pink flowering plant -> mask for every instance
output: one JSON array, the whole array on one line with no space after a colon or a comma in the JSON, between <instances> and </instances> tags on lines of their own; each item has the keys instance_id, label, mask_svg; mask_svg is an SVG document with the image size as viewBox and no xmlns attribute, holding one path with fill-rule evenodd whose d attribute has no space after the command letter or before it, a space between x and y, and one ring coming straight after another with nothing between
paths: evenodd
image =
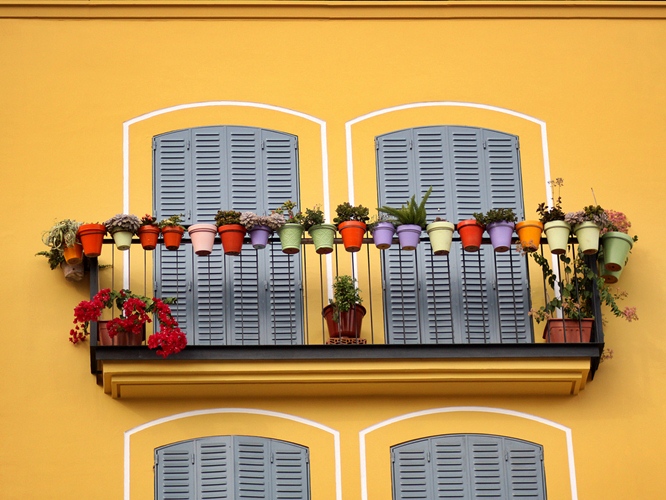
<instances>
[{"instance_id":1,"label":"pink flowering plant","mask_svg":"<svg viewBox=\"0 0 666 500\"><path fill-rule=\"evenodd\" d=\"M613 210L605 210L606 217L608 220L608 225L601 230L600 234L603 235L608 232L614 231L628 234L631 227L631 223L623 212ZM638 237L634 235L632 238L635 243L638 239Z\"/></svg>"},{"instance_id":2,"label":"pink flowering plant","mask_svg":"<svg viewBox=\"0 0 666 500\"><path fill-rule=\"evenodd\" d=\"M108 288L99 291L91 300L81 302L74 308L74 328L70 330L70 341L74 344L85 341L89 333L89 325L91 321L99 321L105 308L117 307L121 314L107 323L109 336L113 338L120 333L139 335L143 333L145 324L152 322L150 315L155 314L161 329L148 338L148 348L157 349L156 353L165 358L170 355L181 351L187 344L186 336L179 327L177 322L172 315L169 305L176 302L174 298L162 299L145 297L134 294L129 290L112 291Z\"/></svg>"}]
</instances>

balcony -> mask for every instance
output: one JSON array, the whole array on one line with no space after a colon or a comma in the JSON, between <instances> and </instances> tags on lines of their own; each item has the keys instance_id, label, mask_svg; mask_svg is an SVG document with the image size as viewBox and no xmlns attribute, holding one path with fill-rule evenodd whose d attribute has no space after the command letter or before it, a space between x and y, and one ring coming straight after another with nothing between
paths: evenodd
<instances>
[{"instance_id":1,"label":"balcony","mask_svg":"<svg viewBox=\"0 0 666 500\"><path fill-rule=\"evenodd\" d=\"M443 280L435 271L438 265L448 267L448 257L432 256L423 259L424 280L437 281L448 297L465 296L480 279L492 284L487 291L498 296L479 295L483 301L459 300L452 316L435 316L435 321L425 321L423 315L400 317L409 308L387 307L381 276L383 261L369 238L359 254L346 253L339 239L330 257L316 255L310 239L303 239L300 253L289 256L289 269L301 266L302 280L290 275L282 278L296 291L294 310L280 308L283 319L303 325L300 335L266 336L259 330L264 323L255 321L256 314L250 314L247 324L242 311L229 323L239 332L228 332L241 340L232 345L214 345L216 328L210 314L221 306L209 300L207 320L192 327L211 334L198 335L188 331L188 348L163 360L146 347L98 346L95 323L90 338L91 369L106 392L114 398L180 397L303 397L327 395L535 395L575 395L594 377L604 346L601 321L595 322L591 343L544 343L539 332L535 342L531 319L525 317L525 305L505 298L513 295L530 298L529 289L544 288L538 267L530 270L531 278L522 289L504 288L503 299L498 299L503 281L495 255L488 246L486 255L492 255L488 275L479 271L478 254L462 255L464 264L457 280ZM367 312L361 337L342 345L328 345L326 327L320 311L328 303L327 274L352 274L359 282ZM132 263L131 288L138 293L152 294L152 253L142 251L137 239L123 264ZM402 285L414 276L401 274L409 264L391 275L393 291L388 300L414 304L414 293L400 296ZM252 254L263 252L281 253L279 239L273 238L266 249L255 251L248 243L239 257L220 257L223 267L235 259L252 262ZM106 287L121 288L91 259L91 297L100 287L100 278ZM102 256L111 256L114 269L121 269L121 255L107 239ZM418 309L429 311L440 298L421 293L416 301ZM513 250L501 257L508 260L510 268L525 258ZM183 283L171 289L180 294L191 290L191 283ZM196 272L215 273L217 268L209 262ZM396 250L399 259L409 260L415 253ZM252 283L256 276L244 277L241 265L240 282ZM595 292L595 315L600 318L600 305ZM588 266L596 266L595 259L588 259ZM181 324L192 321L179 315ZM548 252L543 240L541 252ZM191 244L185 237L182 245ZM429 245L424 237L421 245ZM246 334L244 328L257 335Z\"/></svg>"}]
</instances>

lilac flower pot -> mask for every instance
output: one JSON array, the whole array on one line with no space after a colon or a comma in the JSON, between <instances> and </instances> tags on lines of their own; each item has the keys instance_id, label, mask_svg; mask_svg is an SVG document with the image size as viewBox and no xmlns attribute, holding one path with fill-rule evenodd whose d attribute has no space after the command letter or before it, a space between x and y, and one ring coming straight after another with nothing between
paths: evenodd
<instances>
[{"instance_id":1,"label":"lilac flower pot","mask_svg":"<svg viewBox=\"0 0 666 500\"><path fill-rule=\"evenodd\" d=\"M378 249L384 250L390 248L396 229L392 222L379 222L375 227L372 233L373 238L375 245Z\"/></svg>"},{"instance_id":2,"label":"lilac flower pot","mask_svg":"<svg viewBox=\"0 0 666 500\"><path fill-rule=\"evenodd\" d=\"M496 252L507 252L511 246L511 242L515 225L513 222L499 221L501 222L495 222L488 224L487 229L491 242Z\"/></svg>"},{"instance_id":3,"label":"lilac flower pot","mask_svg":"<svg viewBox=\"0 0 666 500\"><path fill-rule=\"evenodd\" d=\"M257 225L252 228L249 232L252 246L256 249L262 249L266 247L268 243L268 240L272 232L272 230L267 226L261 225Z\"/></svg>"},{"instance_id":4,"label":"lilac flower pot","mask_svg":"<svg viewBox=\"0 0 666 500\"><path fill-rule=\"evenodd\" d=\"M398 235L399 243L402 250L415 250L420 241L422 229L419 225L409 224L404 224L397 227L396 231Z\"/></svg>"}]
</instances>

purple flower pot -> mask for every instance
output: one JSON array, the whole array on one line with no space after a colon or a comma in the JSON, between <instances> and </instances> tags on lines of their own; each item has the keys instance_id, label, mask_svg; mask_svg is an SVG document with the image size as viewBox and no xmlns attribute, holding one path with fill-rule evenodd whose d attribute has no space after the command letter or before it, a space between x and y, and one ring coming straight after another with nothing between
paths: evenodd
<instances>
[{"instance_id":1,"label":"purple flower pot","mask_svg":"<svg viewBox=\"0 0 666 500\"><path fill-rule=\"evenodd\" d=\"M492 244L496 252L507 252L511 246L511 242L515 225L513 222L500 221L488 224L487 229Z\"/></svg>"},{"instance_id":2,"label":"purple flower pot","mask_svg":"<svg viewBox=\"0 0 666 500\"><path fill-rule=\"evenodd\" d=\"M249 232L252 246L256 249L262 249L266 247L268 243L268 239L272 232L272 230L267 226L262 225L258 225L253 227Z\"/></svg>"},{"instance_id":3,"label":"purple flower pot","mask_svg":"<svg viewBox=\"0 0 666 500\"><path fill-rule=\"evenodd\" d=\"M373 239L375 244L378 249L384 250L390 248L396 229L394 225L390 222L379 222L375 227L372 233Z\"/></svg>"},{"instance_id":4,"label":"purple flower pot","mask_svg":"<svg viewBox=\"0 0 666 500\"><path fill-rule=\"evenodd\" d=\"M402 250L415 250L420 241L422 229L419 225L409 224L404 224L399 226L398 226L396 231L398 235L400 246Z\"/></svg>"}]
</instances>

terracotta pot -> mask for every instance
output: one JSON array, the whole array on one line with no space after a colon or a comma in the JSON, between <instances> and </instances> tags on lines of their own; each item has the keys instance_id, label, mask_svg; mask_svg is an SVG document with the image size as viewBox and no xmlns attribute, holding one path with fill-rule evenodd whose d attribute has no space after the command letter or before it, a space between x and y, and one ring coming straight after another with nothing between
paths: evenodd
<instances>
[{"instance_id":1,"label":"terracotta pot","mask_svg":"<svg viewBox=\"0 0 666 500\"><path fill-rule=\"evenodd\" d=\"M333 224L320 224L311 227L308 232L312 238L316 253L322 255L332 253L336 229Z\"/></svg>"},{"instance_id":2,"label":"terracotta pot","mask_svg":"<svg viewBox=\"0 0 666 500\"><path fill-rule=\"evenodd\" d=\"M184 229L182 227L174 226L168 226L161 229L165 246L169 250L177 250L181 243L182 237L184 233Z\"/></svg>"},{"instance_id":3,"label":"terracotta pot","mask_svg":"<svg viewBox=\"0 0 666 500\"><path fill-rule=\"evenodd\" d=\"M493 247L496 252L504 252L508 251L511 245L515 224L512 222L501 221L499 222L495 222L488 224L487 229Z\"/></svg>"},{"instance_id":4,"label":"terracotta pot","mask_svg":"<svg viewBox=\"0 0 666 500\"><path fill-rule=\"evenodd\" d=\"M64 252L64 257L67 264L74 265L80 264L83 260L83 248L81 244L77 243L70 247L65 247Z\"/></svg>"},{"instance_id":5,"label":"terracotta pot","mask_svg":"<svg viewBox=\"0 0 666 500\"><path fill-rule=\"evenodd\" d=\"M331 305L326 306L322 312L322 316L325 318L329 332L331 338L346 337L356 338L360 337L362 321L366 313L366 309L361 304L357 304L348 311L340 312L338 322L334 321L333 317L335 308Z\"/></svg>"},{"instance_id":6,"label":"terracotta pot","mask_svg":"<svg viewBox=\"0 0 666 500\"><path fill-rule=\"evenodd\" d=\"M457 224L457 229L461 239L462 245L465 251L470 252L475 252L479 251L481 245L484 229L484 227L478 223L476 219L470 219L468 220L462 221Z\"/></svg>"},{"instance_id":7,"label":"terracotta pot","mask_svg":"<svg viewBox=\"0 0 666 500\"><path fill-rule=\"evenodd\" d=\"M338 226L338 230L341 235L345 249L349 252L358 252L362 245L364 236L366 232L367 226L364 222L351 220L339 223Z\"/></svg>"},{"instance_id":8,"label":"terracotta pot","mask_svg":"<svg viewBox=\"0 0 666 500\"><path fill-rule=\"evenodd\" d=\"M584 319L580 320L568 319L554 318L548 320L544 329L543 338L550 343L573 343L590 342L592 329L594 320L590 319Z\"/></svg>"},{"instance_id":9,"label":"terracotta pot","mask_svg":"<svg viewBox=\"0 0 666 500\"><path fill-rule=\"evenodd\" d=\"M218 227L218 232L220 236L224 252L225 255L234 256L240 255L242 249L243 241L246 231L245 227L239 224L229 224Z\"/></svg>"},{"instance_id":10,"label":"terracotta pot","mask_svg":"<svg viewBox=\"0 0 666 500\"><path fill-rule=\"evenodd\" d=\"M125 333L120 333L111 338L107 327L108 321L98 321L98 346L141 346L145 340L145 323L144 326L142 335L137 335Z\"/></svg>"},{"instance_id":11,"label":"terracotta pot","mask_svg":"<svg viewBox=\"0 0 666 500\"><path fill-rule=\"evenodd\" d=\"M83 251L86 256L92 258L98 257L101 253L104 237L106 233L106 227L102 224L82 224L77 231L77 235L83 247Z\"/></svg>"},{"instance_id":12,"label":"terracotta pot","mask_svg":"<svg viewBox=\"0 0 666 500\"><path fill-rule=\"evenodd\" d=\"M372 231L373 240L376 247L382 250L388 249L392 245L393 237L396 231L394 224L390 222L379 222Z\"/></svg>"},{"instance_id":13,"label":"terracotta pot","mask_svg":"<svg viewBox=\"0 0 666 500\"><path fill-rule=\"evenodd\" d=\"M192 243L195 254L199 256L207 256L211 254L213 249L215 237L217 233L217 227L213 224L200 223L192 225L187 229Z\"/></svg>"},{"instance_id":14,"label":"terracotta pot","mask_svg":"<svg viewBox=\"0 0 666 500\"><path fill-rule=\"evenodd\" d=\"M137 233L140 240L142 246L144 250L153 250L156 248L160 232L159 227L154 225L145 225L140 227Z\"/></svg>"},{"instance_id":15,"label":"terracotta pot","mask_svg":"<svg viewBox=\"0 0 666 500\"><path fill-rule=\"evenodd\" d=\"M538 249L541 242L541 237L543 230L543 224L537 220L528 220L517 223L515 228L519 238L523 250L530 252Z\"/></svg>"}]
</instances>

